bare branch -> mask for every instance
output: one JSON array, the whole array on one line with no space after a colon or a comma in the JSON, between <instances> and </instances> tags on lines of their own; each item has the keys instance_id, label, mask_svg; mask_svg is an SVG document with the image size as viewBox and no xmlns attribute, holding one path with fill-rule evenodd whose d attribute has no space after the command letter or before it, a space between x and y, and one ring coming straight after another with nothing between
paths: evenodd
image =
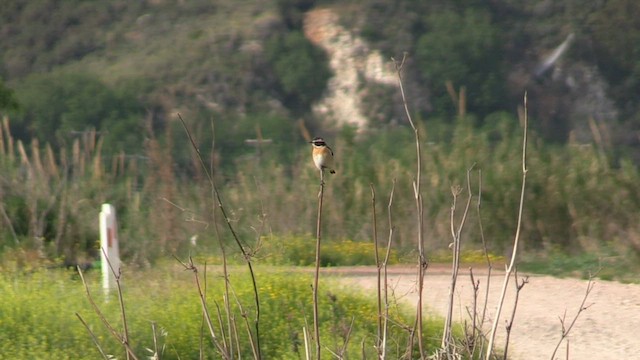
<instances>
[{"instance_id":1,"label":"bare branch","mask_svg":"<svg viewBox=\"0 0 640 360\"><path fill-rule=\"evenodd\" d=\"M508 349L511 332L512 331L516 313L518 303L520 294L521 291L528 282L528 275L520 282L518 280L518 274L517 269L514 272L514 282L516 290L516 293L514 301L514 305L512 311L511 317L506 326L506 331L507 335L506 336L504 352L503 359L507 360Z\"/></svg>"},{"instance_id":2,"label":"bare branch","mask_svg":"<svg viewBox=\"0 0 640 360\"><path fill-rule=\"evenodd\" d=\"M595 285L594 279L596 275L594 274L590 274L586 288L584 296L576 314L569 325L566 327L566 308L562 318L560 318L561 328L561 336L551 356L551 360L554 360L557 352L560 346L570 333L582 312L586 311L590 307L594 304L585 305L588 298ZM568 339L567 340L567 358L568 356L569 348Z\"/></svg>"}]
</instances>

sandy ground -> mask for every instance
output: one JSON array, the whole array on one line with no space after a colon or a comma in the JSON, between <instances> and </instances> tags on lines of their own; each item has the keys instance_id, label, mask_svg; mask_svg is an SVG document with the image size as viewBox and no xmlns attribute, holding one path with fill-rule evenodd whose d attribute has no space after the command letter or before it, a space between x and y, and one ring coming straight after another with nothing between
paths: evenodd
<instances>
[{"instance_id":1,"label":"sandy ground","mask_svg":"<svg viewBox=\"0 0 640 360\"><path fill-rule=\"evenodd\" d=\"M586 302L587 309L581 314L569 335L569 358L578 360L589 359L605 360L640 359L640 285L635 285L597 280ZM584 297L587 286L587 280L571 279L559 279L547 276L529 275L528 282L521 291L508 352L510 359L521 360L550 359L562 333L562 327L559 319L566 313L566 326L572 321ZM431 312L443 316L446 310L451 277L450 269L442 268L428 268L425 280L424 299L427 313ZM417 303L416 272L414 268L394 267L389 269L389 284L397 299L413 306ZM377 282L376 269L368 267L351 267L323 270L328 274L338 276L342 284L349 287L358 286L374 296ZM469 276L468 267L460 270L460 278L455 290L454 320L461 322L469 319L466 308L471 307L473 290ZM497 336L497 346L503 346L506 332L505 323L512 311L515 295L515 285L512 278L508 285L504 308L500 319ZM494 270L491 278L488 305L489 321L493 320L504 277L504 272ZM486 271L479 273L473 273L480 282L480 293L483 300L487 281ZM567 344L565 341L556 355L557 359L567 359Z\"/></svg>"}]
</instances>

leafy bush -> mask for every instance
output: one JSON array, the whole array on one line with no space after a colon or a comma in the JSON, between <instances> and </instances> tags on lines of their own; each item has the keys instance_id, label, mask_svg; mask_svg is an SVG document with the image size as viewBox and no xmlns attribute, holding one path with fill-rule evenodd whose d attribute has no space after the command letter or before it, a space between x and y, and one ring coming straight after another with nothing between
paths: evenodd
<instances>
[{"instance_id":1,"label":"leafy bush","mask_svg":"<svg viewBox=\"0 0 640 360\"><path fill-rule=\"evenodd\" d=\"M32 136L42 141L61 146L86 131L93 129L105 132L105 139L108 145L104 150L113 154L124 150L135 152L141 149L143 109L135 95L126 91L118 92L112 89L90 74L40 74L30 76L17 88L16 95L24 110L24 115L16 117L17 122Z\"/></svg>"},{"instance_id":2,"label":"leafy bush","mask_svg":"<svg viewBox=\"0 0 640 360\"><path fill-rule=\"evenodd\" d=\"M311 237L299 237L289 236L287 237L266 237L262 239L259 256L268 264L279 265L308 266L315 264L315 239ZM320 262L322 266L342 266L365 265L375 265L375 247L373 243L367 242L357 242L350 240L330 240L322 243ZM388 264L390 265L398 263L398 255L396 250L392 250L390 256ZM386 249L381 244L378 250L381 262L384 258Z\"/></svg>"},{"instance_id":3,"label":"leafy bush","mask_svg":"<svg viewBox=\"0 0 640 360\"><path fill-rule=\"evenodd\" d=\"M304 111L309 109L311 104L321 96L331 75L328 65L326 54L321 50L313 46L301 31L294 31L284 34L278 34L272 37L268 42L265 49L268 60L279 83L283 101L287 106L297 111Z\"/></svg>"},{"instance_id":4,"label":"leafy bush","mask_svg":"<svg viewBox=\"0 0 640 360\"><path fill-rule=\"evenodd\" d=\"M441 113L447 108L451 114L453 102L445 86L449 80L457 92L462 86L466 88L468 111L483 116L497 110L505 94L503 68L503 54L499 28L492 24L490 13L481 10L467 9L463 12L445 11L431 14L427 17L426 24L428 31L417 40L416 51L416 59L423 75L428 80L433 93L434 108Z\"/></svg>"},{"instance_id":5,"label":"leafy bush","mask_svg":"<svg viewBox=\"0 0 640 360\"><path fill-rule=\"evenodd\" d=\"M16 110L19 106L14 94L13 90L6 87L1 77L0 80L0 111L12 110Z\"/></svg>"},{"instance_id":6,"label":"leafy bush","mask_svg":"<svg viewBox=\"0 0 640 360\"><path fill-rule=\"evenodd\" d=\"M618 103L627 116L633 116L639 109L636 101L629 97L629 94L636 93L640 90L640 69L637 60L640 49L640 20L634 15L640 10L640 6L638 2L631 0L614 0L605 2L601 8L591 14L588 18L590 33L593 44L593 53L596 57L599 69L606 77L612 88L610 94Z\"/></svg>"}]
</instances>

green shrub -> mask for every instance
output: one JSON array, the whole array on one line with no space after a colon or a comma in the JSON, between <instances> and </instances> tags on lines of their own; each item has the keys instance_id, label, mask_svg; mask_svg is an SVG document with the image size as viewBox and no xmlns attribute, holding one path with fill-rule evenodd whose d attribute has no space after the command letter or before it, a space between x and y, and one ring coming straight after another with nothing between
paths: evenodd
<instances>
[{"instance_id":1,"label":"green shrub","mask_svg":"<svg viewBox=\"0 0 640 360\"><path fill-rule=\"evenodd\" d=\"M63 74L34 74L25 79L16 90L16 96L24 111L23 115L16 117L17 122L33 137L60 147L70 142L84 132L92 129L105 132L106 145L104 151L111 154L121 151L137 152L141 150L143 107L134 94L127 90L114 90L92 75L79 73Z\"/></svg>"},{"instance_id":2,"label":"green shrub","mask_svg":"<svg viewBox=\"0 0 640 360\"><path fill-rule=\"evenodd\" d=\"M505 91L504 85L502 45L499 28L492 23L490 13L479 9L466 8L463 12L445 11L428 14L426 22L428 31L416 41L416 58L424 76L429 82L433 91L434 108L442 113L443 109L449 109L453 114L453 103L445 87L446 82L450 81L457 92L461 86L466 88L468 110L482 116L496 110L504 97Z\"/></svg>"},{"instance_id":3,"label":"green shrub","mask_svg":"<svg viewBox=\"0 0 640 360\"><path fill-rule=\"evenodd\" d=\"M306 237L300 236L288 236L284 237L264 237L261 242L259 257L269 264L280 265L309 266L315 264L315 250L316 243L315 238L310 236ZM375 265L375 247L373 243L369 242L358 242L350 240L330 240L321 242L321 255L320 260L321 266L343 266L366 265ZM391 265L399 263L397 250L392 250L390 256L388 264ZM379 250L379 256L381 261L383 260L387 249L380 245Z\"/></svg>"},{"instance_id":4,"label":"green shrub","mask_svg":"<svg viewBox=\"0 0 640 360\"><path fill-rule=\"evenodd\" d=\"M12 89L6 87L1 77L0 79L0 111L4 112L6 110L17 110L19 107L18 101L16 100L14 92Z\"/></svg>"},{"instance_id":5,"label":"green shrub","mask_svg":"<svg viewBox=\"0 0 640 360\"><path fill-rule=\"evenodd\" d=\"M305 111L309 109L312 103L322 95L331 74L326 55L322 50L315 47L305 37L301 31L293 31L286 34L275 34L266 45L267 59L271 66L280 86L283 102L290 108L297 111Z\"/></svg>"}]
</instances>

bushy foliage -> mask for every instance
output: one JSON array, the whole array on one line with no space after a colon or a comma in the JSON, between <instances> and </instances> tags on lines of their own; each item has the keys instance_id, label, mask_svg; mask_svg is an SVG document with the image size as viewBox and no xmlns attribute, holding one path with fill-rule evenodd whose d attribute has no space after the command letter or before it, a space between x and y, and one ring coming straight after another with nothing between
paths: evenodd
<instances>
[{"instance_id":1,"label":"bushy foliage","mask_svg":"<svg viewBox=\"0 0 640 360\"><path fill-rule=\"evenodd\" d=\"M640 20L635 15L640 9L640 4L632 0L615 0L605 2L602 8L592 13L588 20L592 35L594 52L600 69L607 78L612 86L612 95L619 103L628 116L632 115L639 108L636 101L629 97L629 94L640 92L640 66L637 60L640 53Z\"/></svg>"},{"instance_id":2,"label":"bushy foliage","mask_svg":"<svg viewBox=\"0 0 640 360\"><path fill-rule=\"evenodd\" d=\"M0 111L4 112L8 110L16 110L18 107L18 103L15 97L13 90L5 86L4 81L0 77Z\"/></svg>"},{"instance_id":3,"label":"bushy foliage","mask_svg":"<svg viewBox=\"0 0 640 360\"><path fill-rule=\"evenodd\" d=\"M268 41L266 47L267 58L277 78L285 105L297 111L308 110L313 101L317 100L325 89L327 81L331 74L328 67L325 53L311 44L301 31L294 31L284 34L277 34Z\"/></svg>"},{"instance_id":4,"label":"bushy foliage","mask_svg":"<svg viewBox=\"0 0 640 360\"><path fill-rule=\"evenodd\" d=\"M261 240L260 250L258 254L259 258L266 263L276 265L309 266L315 264L315 241L312 237L292 236L286 237L266 237ZM330 240L322 244L321 255L320 260L321 266L343 266L366 265L376 265L375 258L375 245L370 242L357 242L350 240ZM391 250L388 265L397 264L399 260L397 250ZM380 260L383 261L387 250L380 244L378 249Z\"/></svg>"},{"instance_id":5,"label":"bushy foliage","mask_svg":"<svg viewBox=\"0 0 640 360\"><path fill-rule=\"evenodd\" d=\"M503 68L503 41L500 36L500 29L493 24L489 12L468 8L462 12L444 11L427 15L426 24L428 31L417 39L416 58L422 74L428 80L433 93L433 100L435 111L454 113L454 103L446 88L446 83L450 82L456 92L463 86L466 90L468 111L483 116L498 109L505 95Z\"/></svg>"},{"instance_id":6,"label":"bushy foliage","mask_svg":"<svg viewBox=\"0 0 640 360\"><path fill-rule=\"evenodd\" d=\"M139 151L143 133L142 123L144 110L135 93L122 89L114 90L92 75L75 73L77 74L38 74L25 79L16 90L16 96L24 109L24 115L15 117L16 123L34 138L59 146L89 130L94 129L105 133L106 150L113 153L125 150L134 152Z\"/></svg>"},{"instance_id":7,"label":"bushy foliage","mask_svg":"<svg viewBox=\"0 0 640 360\"><path fill-rule=\"evenodd\" d=\"M51 258L95 255L95 217L101 201L114 202L121 216L124 255L140 264L175 251L187 251L192 234L210 240L212 216L210 189L174 114L181 112L193 130L207 166L211 166L243 239L257 239L267 231L298 237L314 228L317 175L312 166L297 121L302 118L309 129L321 128L306 116L311 105L320 97L330 75L326 56L303 37L301 15L316 2L303 0L268 3L222 1L85 3L40 0L31 2L11 2L1 8L0 72L20 103L22 113L11 113L12 126L4 126L0 170L0 201L6 213L0 233L3 244L33 250ZM507 247L513 231L519 179L520 133L510 97L504 95L506 61L528 67L541 48L552 49L557 43L560 24L584 25L575 32L579 48L567 55L582 62L587 55L595 58L634 120L634 104L627 96L635 94L634 45L628 45L607 19L614 17L631 40L636 36L632 2L533 1L524 5L512 0L501 0L488 5L480 1L415 1L344 3L345 8L363 9L364 19L344 13L341 21L367 37L372 47L397 58L408 49L407 88L425 100L411 103L425 141L423 163L428 242L435 249L447 244L451 185L464 185L466 168L483 169L483 220L497 253ZM637 164L622 155L625 150L570 143L550 145L534 135L531 147L530 187L526 195L532 206L525 211L526 248L549 248L558 244L567 251L582 251L612 240L623 248L640 249L640 231L635 223L640 202L633 187L638 180ZM370 116L378 116L376 125L363 134L352 130L323 131L336 151L338 175L329 179L326 235L332 239L371 240L370 184L378 193L377 211L384 219L388 192L395 178L398 192L392 211L396 231L393 245L404 251L414 248L411 186L416 162L410 130L391 122L393 107L377 99L391 96L389 88L372 87L366 100ZM465 117L452 116L453 103L444 82L451 81L455 92L466 86L467 110ZM569 118L561 118L558 127L570 131ZM378 230L385 235L388 225L383 220ZM101 137L85 131L92 128L101 132ZM255 147L256 139L272 140ZM216 123L211 136L210 118Z\"/></svg>"}]
</instances>

